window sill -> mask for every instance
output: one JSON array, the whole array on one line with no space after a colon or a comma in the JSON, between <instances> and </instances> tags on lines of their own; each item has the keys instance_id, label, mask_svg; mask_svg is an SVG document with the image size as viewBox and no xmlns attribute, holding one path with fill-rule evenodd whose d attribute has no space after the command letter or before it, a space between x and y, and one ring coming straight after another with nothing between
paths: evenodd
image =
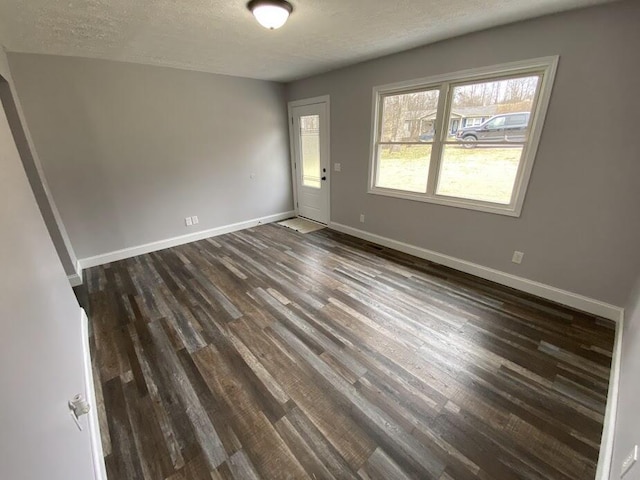
<instances>
[{"instance_id":1,"label":"window sill","mask_svg":"<svg viewBox=\"0 0 640 480\"><path fill-rule=\"evenodd\" d=\"M389 197L434 204L483 212L514 217L520 217L522 206L492 204L470 200L457 199L441 196L427 196L426 194L401 191L377 187L367 189L369 194L379 195Z\"/></svg>"}]
</instances>

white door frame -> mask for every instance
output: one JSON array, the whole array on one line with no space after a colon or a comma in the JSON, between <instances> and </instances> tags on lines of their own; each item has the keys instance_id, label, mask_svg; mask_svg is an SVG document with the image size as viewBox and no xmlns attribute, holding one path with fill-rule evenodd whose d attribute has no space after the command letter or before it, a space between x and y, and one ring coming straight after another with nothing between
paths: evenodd
<instances>
[{"instance_id":1,"label":"white door frame","mask_svg":"<svg viewBox=\"0 0 640 480\"><path fill-rule=\"evenodd\" d=\"M296 107L312 105L322 103L326 104L326 139L321 139L326 145L325 149L327 156L327 170L326 175L327 177L326 184L328 195L328 215L329 219L327 225L331 220L331 175L332 171L331 167L330 148L330 95L324 95L315 97L288 102L288 117L290 152L290 163L292 178L292 182L294 205L294 212L299 215L297 175L295 161L293 119L293 114L292 109Z\"/></svg>"}]
</instances>

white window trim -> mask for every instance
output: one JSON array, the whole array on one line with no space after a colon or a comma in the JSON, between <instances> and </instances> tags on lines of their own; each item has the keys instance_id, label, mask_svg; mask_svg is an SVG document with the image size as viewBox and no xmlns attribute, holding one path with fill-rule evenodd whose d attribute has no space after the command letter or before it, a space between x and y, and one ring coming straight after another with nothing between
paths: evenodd
<instances>
[{"instance_id":1,"label":"white window trim","mask_svg":"<svg viewBox=\"0 0 640 480\"><path fill-rule=\"evenodd\" d=\"M474 117L466 119L468 120L472 120L469 122L470 121L465 122L465 127L474 126L478 126L485 122L483 120L482 118L484 117Z\"/></svg>"},{"instance_id":2,"label":"white window trim","mask_svg":"<svg viewBox=\"0 0 640 480\"><path fill-rule=\"evenodd\" d=\"M548 108L559 59L558 55L460 71L458 72L373 87L373 99L370 160L369 165L368 193L373 194L474 210L516 217L520 217ZM475 200L447 197L435 194L435 182L437 181L440 164L442 142L433 143L432 158L438 160L430 162L427 191L434 194L410 192L375 186L377 154L376 150L381 110L381 96L397 93L403 93L410 89L419 89L440 88L443 83L456 83L484 79L485 77L529 73L543 73L542 81L538 91L535 110L530 120L532 127L529 138L523 151L514 186L511 203L507 205L503 205ZM439 98L436 125L438 136L442 135L445 113L450 110L450 105L445 105L449 93L443 89Z\"/></svg>"}]
</instances>

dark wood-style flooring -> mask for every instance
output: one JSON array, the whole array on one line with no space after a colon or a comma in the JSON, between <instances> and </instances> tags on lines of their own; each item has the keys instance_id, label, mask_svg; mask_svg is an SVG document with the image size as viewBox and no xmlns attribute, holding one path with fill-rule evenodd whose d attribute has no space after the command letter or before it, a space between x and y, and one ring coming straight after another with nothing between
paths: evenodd
<instances>
[{"instance_id":1,"label":"dark wood-style flooring","mask_svg":"<svg viewBox=\"0 0 640 480\"><path fill-rule=\"evenodd\" d=\"M329 230L303 235L276 225L266 225L90 269L86 274L86 287L77 292L89 310L104 450L110 480L293 479L530 479L585 480L594 478L606 399L614 331L612 323Z\"/></svg>"}]
</instances>

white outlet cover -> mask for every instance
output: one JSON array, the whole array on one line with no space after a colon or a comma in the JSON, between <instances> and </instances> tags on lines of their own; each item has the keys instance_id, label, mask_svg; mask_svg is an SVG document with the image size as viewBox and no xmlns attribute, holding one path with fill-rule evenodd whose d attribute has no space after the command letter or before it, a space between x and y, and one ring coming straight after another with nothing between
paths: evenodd
<instances>
[{"instance_id":1,"label":"white outlet cover","mask_svg":"<svg viewBox=\"0 0 640 480\"><path fill-rule=\"evenodd\" d=\"M622 464L620 478L624 477L625 475L632 467L636 463L638 456L638 445L635 445L632 450L629 454L625 459Z\"/></svg>"},{"instance_id":2,"label":"white outlet cover","mask_svg":"<svg viewBox=\"0 0 640 480\"><path fill-rule=\"evenodd\" d=\"M339 163L334 163L334 171L339 172L341 171L341 164Z\"/></svg>"},{"instance_id":3,"label":"white outlet cover","mask_svg":"<svg viewBox=\"0 0 640 480\"><path fill-rule=\"evenodd\" d=\"M194 225L199 223L199 221L198 216L194 216L190 217L192 218L192 224L194 224Z\"/></svg>"},{"instance_id":4,"label":"white outlet cover","mask_svg":"<svg viewBox=\"0 0 640 480\"><path fill-rule=\"evenodd\" d=\"M362 214L360 216L360 222L363 223L365 222L365 216L366 215Z\"/></svg>"},{"instance_id":5,"label":"white outlet cover","mask_svg":"<svg viewBox=\"0 0 640 480\"><path fill-rule=\"evenodd\" d=\"M186 217L185 220L185 225L187 226L191 226L192 224L192 218L190 217Z\"/></svg>"},{"instance_id":6,"label":"white outlet cover","mask_svg":"<svg viewBox=\"0 0 640 480\"><path fill-rule=\"evenodd\" d=\"M514 251L514 253L512 257L512 262L517 264L521 264L522 261L524 256L524 253L519 251Z\"/></svg>"}]
</instances>

